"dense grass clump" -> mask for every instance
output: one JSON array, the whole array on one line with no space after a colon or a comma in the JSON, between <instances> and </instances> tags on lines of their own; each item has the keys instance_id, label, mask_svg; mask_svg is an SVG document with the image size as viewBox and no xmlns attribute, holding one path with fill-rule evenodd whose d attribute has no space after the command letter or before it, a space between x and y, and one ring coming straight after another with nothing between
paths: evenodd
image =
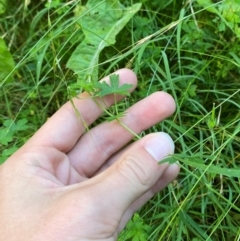
<instances>
[{"instance_id":1,"label":"dense grass clump","mask_svg":"<svg viewBox=\"0 0 240 241\"><path fill-rule=\"evenodd\" d=\"M240 240L240 121L240 57L240 30L238 26L240 22L240 8L236 1L189 1L127 0L120 3L127 8L141 2L141 7L120 32L116 36L116 43L108 46L101 51L97 65L97 69L99 78L123 67L132 68L140 80L137 90L124 101L126 107L158 90L163 90L173 95L178 108L172 117L153 127L140 135L151 132L164 131L170 134L175 141L176 154L170 161L178 160L182 168L179 177L163 191L157 195L136 214L121 234L118 240L182 240L186 241L213 240ZM66 66L76 48L84 39L84 32L80 24L86 1L71 1L55 0L49 1L31 1L18 1L13 4L9 1L5 11L0 18L0 35L12 55L15 65L12 74L0 80L0 149L2 162L27 140L55 111L75 93L75 86L79 81L79 76ZM112 109L122 109L122 105L117 105ZM88 72L90 68L82 71ZM101 119L106 119L105 114Z\"/></svg>"}]
</instances>

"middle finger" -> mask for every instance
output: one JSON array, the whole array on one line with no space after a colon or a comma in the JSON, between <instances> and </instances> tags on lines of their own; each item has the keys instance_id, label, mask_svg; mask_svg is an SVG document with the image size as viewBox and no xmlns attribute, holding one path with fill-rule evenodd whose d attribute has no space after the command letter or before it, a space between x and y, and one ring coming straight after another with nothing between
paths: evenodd
<instances>
[{"instance_id":1,"label":"middle finger","mask_svg":"<svg viewBox=\"0 0 240 241\"><path fill-rule=\"evenodd\" d=\"M117 121L110 122L105 122L93 128L88 132L84 134L68 154L68 156L73 167L83 176L90 177L103 165L106 160L125 145L133 138L133 134ZM171 115L175 109L175 103L172 97L168 94L164 92L157 92L140 101L128 109L125 116L121 118L121 122L133 132L137 134L144 130L145 130Z\"/></svg>"}]
</instances>

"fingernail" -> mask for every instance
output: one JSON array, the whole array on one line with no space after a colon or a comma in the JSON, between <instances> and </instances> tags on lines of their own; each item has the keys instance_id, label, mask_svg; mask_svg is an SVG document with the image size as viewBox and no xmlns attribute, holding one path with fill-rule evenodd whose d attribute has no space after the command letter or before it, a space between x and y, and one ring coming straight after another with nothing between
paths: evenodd
<instances>
[{"instance_id":1,"label":"fingernail","mask_svg":"<svg viewBox=\"0 0 240 241\"><path fill-rule=\"evenodd\" d=\"M160 133L152 134L152 136L144 142L144 147L149 154L157 161L159 162L160 161L165 157L169 155L174 153L174 144L172 138L167 134L163 132L158 132Z\"/></svg>"}]
</instances>

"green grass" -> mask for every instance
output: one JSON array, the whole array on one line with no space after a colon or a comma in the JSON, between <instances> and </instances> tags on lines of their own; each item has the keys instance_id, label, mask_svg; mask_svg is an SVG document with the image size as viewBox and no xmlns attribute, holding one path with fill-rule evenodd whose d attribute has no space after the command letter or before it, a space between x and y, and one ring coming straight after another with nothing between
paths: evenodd
<instances>
[{"instance_id":1,"label":"green grass","mask_svg":"<svg viewBox=\"0 0 240 241\"><path fill-rule=\"evenodd\" d=\"M170 134L175 141L177 157L182 167L179 177L164 190L147 203L134 217L120 236L119 240L181 240L185 241L214 240L240 240L240 178L231 171L240 170L240 92L240 43L238 25L240 19L232 16L231 5L238 1L219 1L213 5L218 12L201 5L201 1L176 1L143 0L133 1L128 0L120 2L126 6L130 6L134 3L142 2L141 10L134 16L117 36L115 44L104 49L101 53L98 65L99 77L106 75L120 68L127 66L132 68L138 76L139 82L138 89L124 102L126 107L158 90L168 91L174 98L178 107L175 114L170 118L146 131L142 135L152 132L165 131ZM6 12L0 16L0 35L7 45L15 61L14 80L0 80L0 133L6 133L1 141L0 150L2 154L0 161L4 161L14 150L22 145L62 104L68 100L69 88L77 82L77 76L65 66L71 55L84 36L77 20L82 17L73 13L80 2L51 1L55 4L51 9L47 8L46 2L32 1L28 5L24 5L23 1L13 4L9 1ZM222 168L223 174L217 168L213 172L214 167ZM15 128L9 120L14 120ZM222 6L226 7L224 11L220 11ZM236 13L240 11L235 7ZM83 5L88 1L82 1ZM118 106L119 110L124 107ZM200 165L205 165L203 169Z\"/></svg>"}]
</instances>

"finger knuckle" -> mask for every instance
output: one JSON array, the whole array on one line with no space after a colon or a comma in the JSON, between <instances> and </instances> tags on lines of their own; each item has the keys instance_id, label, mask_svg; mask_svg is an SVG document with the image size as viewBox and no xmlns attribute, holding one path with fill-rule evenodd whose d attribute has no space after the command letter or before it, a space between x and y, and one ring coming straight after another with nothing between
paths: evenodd
<instances>
[{"instance_id":1,"label":"finger knuckle","mask_svg":"<svg viewBox=\"0 0 240 241\"><path fill-rule=\"evenodd\" d=\"M121 160L117 166L117 168L121 175L123 175L125 179L126 178L134 185L140 185L149 188L151 184L151 176L148 169L144 164L143 160L132 155L127 155Z\"/></svg>"}]
</instances>

